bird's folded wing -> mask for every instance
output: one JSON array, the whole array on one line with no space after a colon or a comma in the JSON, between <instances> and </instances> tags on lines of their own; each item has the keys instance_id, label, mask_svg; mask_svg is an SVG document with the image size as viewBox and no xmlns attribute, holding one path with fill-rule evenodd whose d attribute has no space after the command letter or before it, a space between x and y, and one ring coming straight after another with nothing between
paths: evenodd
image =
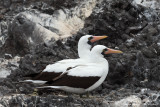
<instances>
[{"instance_id":1,"label":"bird's folded wing","mask_svg":"<svg viewBox=\"0 0 160 107\"><path fill-rule=\"evenodd\" d=\"M65 86L77 88L87 88L94 84L95 83L99 80L102 74L103 73L101 68L98 66L95 67L95 64L94 66L92 65L86 66L88 65L80 65L78 66L77 66L63 73L55 79L55 77L52 81L48 81L45 85L54 86Z\"/></svg>"},{"instance_id":2,"label":"bird's folded wing","mask_svg":"<svg viewBox=\"0 0 160 107\"><path fill-rule=\"evenodd\" d=\"M44 85L49 86L66 86L76 88L87 88L94 84L95 83L101 78L97 76L98 77L83 77L71 76L66 74L64 75L62 76L64 77L57 79L59 80L51 81L48 82Z\"/></svg>"},{"instance_id":3,"label":"bird's folded wing","mask_svg":"<svg viewBox=\"0 0 160 107\"><path fill-rule=\"evenodd\" d=\"M30 77L30 80L39 80L46 81L50 81L54 78L55 78L61 74L62 73L49 72L42 72L36 75L32 75L34 76Z\"/></svg>"}]
</instances>

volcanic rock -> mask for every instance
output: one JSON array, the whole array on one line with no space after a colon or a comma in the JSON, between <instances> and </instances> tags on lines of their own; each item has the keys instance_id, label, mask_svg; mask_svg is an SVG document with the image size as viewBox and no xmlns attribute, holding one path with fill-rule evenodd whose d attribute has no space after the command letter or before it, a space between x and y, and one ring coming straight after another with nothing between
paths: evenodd
<instances>
[{"instance_id":1,"label":"volcanic rock","mask_svg":"<svg viewBox=\"0 0 160 107\"><path fill-rule=\"evenodd\" d=\"M19 106L25 104L25 106L65 106L63 105L72 106L113 106L122 104L133 105L151 106L153 105L160 106L159 95L160 84L159 83L160 79L159 75L160 63L160 28L159 9L148 8L147 6L136 4L135 0L102 0L99 2L95 0L91 0L87 1L83 0L76 0L72 1L66 0L65 1L59 0L50 1L50 0L39 2L35 2L35 0L25 1L13 0L13 3L5 1L6 3L0 1L0 8L4 9L0 11L3 16L0 23L0 35L1 45L2 45L0 54L2 58L0 59L2 68L9 70L9 75L0 79L1 88L0 89L0 95L4 96L4 100L0 100L1 105L14 106L12 105ZM47 65L63 59L73 58L77 58L77 45L79 38L85 34L102 35L110 36L106 39L102 40L95 44L101 44L111 48L122 50L124 54L116 54L105 56L109 63L109 72L105 82L97 89L90 94L95 98L83 99L73 95L67 96L62 91L52 90L40 90L39 95L33 96L29 96L37 86L33 84L19 83L17 82L26 79L22 76L41 72ZM12 56L18 55L22 56L17 62L11 61L13 59L4 59L5 53L12 54ZM3 8L6 6L10 6L10 9Z\"/></svg>"}]
</instances>

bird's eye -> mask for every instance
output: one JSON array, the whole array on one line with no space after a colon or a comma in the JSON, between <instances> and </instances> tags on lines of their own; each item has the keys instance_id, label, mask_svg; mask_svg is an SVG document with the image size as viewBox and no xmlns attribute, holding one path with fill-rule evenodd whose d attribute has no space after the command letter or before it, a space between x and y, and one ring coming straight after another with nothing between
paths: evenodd
<instances>
[{"instance_id":1,"label":"bird's eye","mask_svg":"<svg viewBox=\"0 0 160 107\"><path fill-rule=\"evenodd\" d=\"M105 52L109 49L106 48L104 49L103 50L101 54L104 55L105 55Z\"/></svg>"},{"instance_id":2,"label":"bird's eye","mask_svg":"<svg viewBox=\"0 0 160 107\"><path fill-rule=\"evenodd\" d=\"M105 52L109 49L106 48L102 51Z\"/></svg>"},{"instance_id":3,"label":"bird's eye","mask_svg":"<svg viewBox=\"0 0 160 107\"><path fill-rule=\"evenodd\" d=\"M88 38L89 42L93 37L92 36Z\"/></svg>"},{"instance_id":4,"label":"bird's eye","mask_svg":"<svg viewBox=\"0 0 160 107\"><path fill-rule=\"evenodd\" d=\"M92 39L94 38L92 36L88 38L88 42L86 42L90 45L92 45L91 40Z\"/></svg>"},{"instance_id":5,"label":"bird's eye","mask_svg":"<svg viewBox=\"0 0 160 107\"><path fill-rule=\"evenodd\" d=\"M103 49L103 54L105 51L105 49Z\"/></svg>"}]
</instances>

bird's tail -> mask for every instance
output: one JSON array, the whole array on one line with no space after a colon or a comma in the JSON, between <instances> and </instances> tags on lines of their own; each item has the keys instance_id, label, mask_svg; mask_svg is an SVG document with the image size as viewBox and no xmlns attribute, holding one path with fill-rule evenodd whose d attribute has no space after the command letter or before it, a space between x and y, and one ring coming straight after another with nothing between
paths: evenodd
<instances>
[{"instance_id":1,"label":"bird's tail","mask_svg":"<svg viewBox=\"0 0 160 107\"><path fill-rule=\"evenodd\" d=\"M14 82L17 83L27 83L40 84L42 85L46 83L48 81L36 80L23 80L25 81Z\"/></svg>"},{"instance_id":2,"label":"bird's tail","mask_svg":"<svg viewBox=\"0 0 160 107\"><path fill-rule=\"evenodd\" d=\"M29 81L24 80L26 81L24 81L12 82L17 84L20 83L33 83Z\"/></svg>"},{"instance_id":3,"label":"bird's tail","mask_svg":"<svg viewBox=\"0 0 160 107\"><path fill-rule=\"evenodd\" d=\"M45 88L50 88L59 89L63 88L60 86L44 86L40 87L36 87L40 89Z\"/></svg>"}]
</instances>

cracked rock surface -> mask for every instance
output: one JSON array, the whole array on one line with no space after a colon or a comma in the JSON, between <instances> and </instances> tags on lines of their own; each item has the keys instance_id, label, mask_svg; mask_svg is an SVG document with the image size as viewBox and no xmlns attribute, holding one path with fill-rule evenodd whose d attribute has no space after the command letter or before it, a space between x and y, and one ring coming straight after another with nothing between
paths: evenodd
<instances>
[{"instance_id":1,"label":"cracked rock surface","mask_svg":"<svg viewBox=\"0 0 160 107\"><path fill-rule=\"evenodd\" d=\"M0 53L1 57L0 62L0 104L3 106L19 106L23 106L30 107L35 106L39 107L66 106L76 107L79 106L90 106L117 107L121 106L126 107L130 106L135 107L148 106L146 107L160 106L160 95L159 91L160 87L160 72L159 74L160 66L160 12L158 7L153 8L153 4L150 9L146 3L146 2L153 3L151 2L158 3L154 5L157 6L159 2L155 0L144 1L132 0L101 0L98 2L94 0L85 1L81 0L76 0L72 1L66 0L49 0L36 2L35 0L26 1L16 0L7 0L3 1L0 1L0 47L1 51ZM36 85L23 83L17 84L18 81L24 80L24 75L41 72L47 65L63 59L73 58L77 58L77 45L79 38L85 34L102 35L110 36L108 38L100 41L95 44L101 44L114 49L119 49L123 51L123 54L119 55L110 55L105 57L109 63L109 73L103 84L91 93L92 98L79 98L79 95L72 94L68 96L65 92L56 90L39 90L39 95L33 96L31 95L33 92ZM1 73L6 74L4 77Z\"/></svg>"}]
</instances>

